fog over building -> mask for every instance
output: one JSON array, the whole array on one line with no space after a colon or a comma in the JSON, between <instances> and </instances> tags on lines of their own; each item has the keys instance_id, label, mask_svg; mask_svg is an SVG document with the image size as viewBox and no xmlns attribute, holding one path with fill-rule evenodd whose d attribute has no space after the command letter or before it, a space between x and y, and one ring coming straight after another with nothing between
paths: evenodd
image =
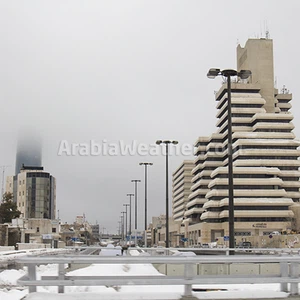
<instances>
[{"instance_id":1,"label":"fog over building","mask_svg":"<svg viewBox=\"0 0 300 300\"><path fill-rule=\"evenodd\" d=\"M249 39L244 47L237 46L237 70L252 70L252 75L246 80L239 79L232 83L232 127L234 195L235 227L235 236L268 235L274 230L283 231L291 228L294 215L293 210L300 197L299 188L299 173L300 160L299 141L295 140L293 120L293 116L290 111L292 95L284 87L279 91L274 86L273 43L272 39ZM199 137L195 144L195 165L192 171L192 185L185 212L183 222L188 229L189 240L193 243L215 241L218 237L229 236L228 215L228 164L227 141L228 118L227 111L227 85L225 81L216 95L217 107L217 132L207 137Z\"/></svg>"},{"instance_id":2,"label":"fog over building","mask_svg":"<svg viewBox=\"0 0 300 300\"><path fill-rule=\"evenodd\" d=\"M56 179L48 172L46 172L42 166L42 141L40 136L32 129L22 129L19 133L16 155L15 172L15 176L7 176L6 181L6 192L12 193L14 202L16 202L18 209L21 213L21 218L56 219Z\"/></svg>"},{"instance_id":3,"label":"fog over building","mask_svg":"<svg viewBox=\"0 0 300 300\"><path fill-rule=\"evenodd\" d=\"M16 155L15 170L15 176L19 173L21 169L23 164L26 166L42 167L42 141L39 135L32 130L22 130L19 134L18 139Z\"/></svg>"}]
</instances>

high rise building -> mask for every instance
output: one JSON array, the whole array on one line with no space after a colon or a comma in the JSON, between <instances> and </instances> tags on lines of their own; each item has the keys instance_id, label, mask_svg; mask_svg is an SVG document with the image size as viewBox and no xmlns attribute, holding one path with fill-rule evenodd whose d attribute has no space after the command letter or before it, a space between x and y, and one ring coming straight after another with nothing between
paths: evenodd
<instances>
[{"instance_id":1,"label":"high rise building","mask_svg":"<svg viewBox=\"0 0 300 300\"><path fill-rule=\"evenodd\" d=\"M172 200L173 217L174 221L182 222L186 209L186 205L188 201L188 197L190 193L192 173L191 172L194 167L194 161L185 160L173 173L172 179L173 181Z\"/></svg>"},{"instance_id":2,"label":"high rise building","mask_svg":"<svg viewBox=\"0 0 300 300\"><path fill-rule=\"evenodd\" d=\"M22 130L19 134L18 139L16 156L15 169L15 176L19 173L23 165L27 166L40 167L42 166L42 144L41 139L38 134L37 134L32 130Z\"/></svg>"},{"instance_id":3,"label":"high rise building","mask_svg":"<svg viewBox=\"0 0 300 300\"><path fill-rule=\"evenodd\" d=\"M299 201L300 174L299 170L300 160L299 142L295 140L293 120L293 116L290 111L292 95L284 88L279 92L274 86L273 51L273 41L269 39L249 39L244 48L239 45L237 49L237 70L247 69L252 71L252 76L245 80L238 79L232 83L232 123L233 161L235 236L268 235L273 231L282 231L291 228L293 216L292 206ZM189 224L188 229L190 236L198 236L200 241L204 243L214 241L219 237L229 236L228 213L228 172L227 131L228 126L227 103L227 85L225 82L216 94L217 108L217 132L208 137L201 137L195 142L196 152L195 166L192 171L193 177L191 191L188 202L185 222Z\"/></svg>"},{"instance_id":4,"label":"high rise building","mask_svg":"<svg viewBox=\"0 0 300 300\"><path fill-rule=\"evenodd\" d=\"M7 177L6 188L6 192L14 193L14 200L16 203L19 211L21 211L21 218L56 219L56 179L49 173L44 171L42 167L23 166L17 175Z\"/></svg>"}]
</instances>

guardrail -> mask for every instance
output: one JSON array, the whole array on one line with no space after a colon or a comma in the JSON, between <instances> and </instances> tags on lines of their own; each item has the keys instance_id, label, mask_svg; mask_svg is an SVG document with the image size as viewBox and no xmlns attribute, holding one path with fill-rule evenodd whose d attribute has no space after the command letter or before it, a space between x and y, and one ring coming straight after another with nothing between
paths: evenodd
<instances>
[{"instance_id":1,"label":"guardrail","mask_svg":"<svg viewBox=\"0 0 300 300\"><path fill-rule=\"evenodd\" d=\"M200 254L200 255L205 254L214 254L218 255L222 254L228 256L230 251L234 251L236 255L237 254L282 254L286 253L287 254L300 254L300 248L231 248L221 247L207 248L203 247L191 248L176 248L154 247L149 247L145 248L137 247L128 247L125 253L130 250L136 250L140 252L148 252L151 256L160 255L172 255L176 252L180 251L181 252L194 252ZM71 249L81 254L84 254L83 250L90 249L97 251L105 250L120 251L120 248L109 248L101 246L67 246L66 249Z\"/></svg>"},{"instance_id":2,"label":"guardrail","mask_svg":"<svg viewBox=\"0 0 300 300\"><path fill-rule=\"evenodd\" d=\"M118 285L122 286L127 285L184 285L184 296L192 296L192 285L197 284L231 284L280 283L282 292L288 292L292 295L298 295L298 285L300 281L299 273L300 255L256 255L250 256L246 255L232 256L221 255L217 256L198 256L188 257L178 256L174 257L170 256L137 256L133 257L123 256L106 257L77 255L78 256L48 257L26 257L18 259L17 262L22 263L28 266L28 273L17 281L19 285L29 286L29 293L35 292L37 286L58 286L58 292L63 294L65 286L96 286L100 285L107 286ZM184 276L148 276L72 276L66 275L65 264L179 264L184 265ZM252 276L248 274L242 275L196 275L195 270L195 265L200 264L219 264L221 263L226 264L239 263L243 264L248 263L254 264L259 263L280 263L280 274L276 275L265 274ZM36 273L36 266L42 264L58 264L58 272L57 276L42 276L41 280L37 280Z\"/></svg>"}]
</instances>

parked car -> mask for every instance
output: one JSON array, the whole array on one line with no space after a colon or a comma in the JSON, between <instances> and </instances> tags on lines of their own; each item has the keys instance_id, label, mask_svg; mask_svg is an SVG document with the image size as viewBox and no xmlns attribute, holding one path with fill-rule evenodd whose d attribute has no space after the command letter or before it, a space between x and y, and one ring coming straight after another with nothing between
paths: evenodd
<instances>
[{"instance_id":1,"label":"parked car","mask_svg":"<svg viewBox=\"0 0 300 300\"><path fill-rule=\"evenodd\" d=\"M273 235L280 235L282 234L278 231L274 231L270 234Z\"/></svg>"},{"instance_id":2,"label":"parked car","mask_svg":"<svg viewBox=\"0 0 300 300\"><path fill-rule=\"evenodd\" d=\"M247 241L243 241L245 242L240 242L237 246L237 248L252 248L252 246L251 242Z\"/></svg>"}]
</instances>

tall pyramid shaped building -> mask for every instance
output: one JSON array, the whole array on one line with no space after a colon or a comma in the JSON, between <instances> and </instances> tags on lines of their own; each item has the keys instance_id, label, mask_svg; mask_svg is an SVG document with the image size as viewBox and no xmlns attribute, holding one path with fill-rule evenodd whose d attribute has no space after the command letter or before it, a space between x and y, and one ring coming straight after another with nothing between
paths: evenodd
<instances>
[{"instance_id":1,"label":"tall pyramid shaped building","mask_svg":"<svg viewBox=\"0 0 300 300\"><path fill-rule=\"evenodd\" d=\"M288 230L291 226L294 215L292 207L300 198L299 188L300 144L295 138L293 121L293 116L290 111L292 95L284 88L279 92L274 86L273 49L273 41L269 39L249 39L243 49L239 44L237 48L237 71L243 70L252 70L252 75L246 80L237 79L232 85L232 131L233 153L234 205L235 236L267 235L276 230L281 231ZM188 227L189 234L195 237L195 242L209 242L214 241L219 237L228 236L228 167L227 134L228 119L227 110L227 85L225 81L216 95L217 107L217 132L208 137L199 137L195 144L196 150L195 166L192 172L192 185L185 212L183 221Z\"/></svg>"}]
</instances>

